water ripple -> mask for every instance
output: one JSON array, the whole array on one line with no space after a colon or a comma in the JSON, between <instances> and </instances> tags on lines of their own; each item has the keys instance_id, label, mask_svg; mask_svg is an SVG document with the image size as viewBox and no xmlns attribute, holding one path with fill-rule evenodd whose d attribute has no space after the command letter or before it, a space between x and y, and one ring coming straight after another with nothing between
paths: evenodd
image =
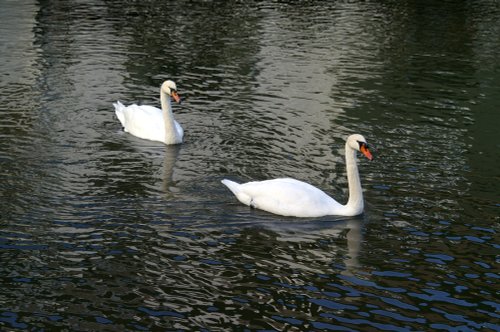
<instances>
[{"instance_id":1,"label":"water ripple","mask_svg":"<svg viewBox=\"0 0 500 332\"><path fill-rule=\"evenodd\" d=\"M448 3L304 2L285 1L202 3L161 2L119 3L88 1L80 4L8 2L0 13L0 100L3 107L0 128L0 257L1 261L0 326L5 329L66 330L330 330L353 331L369 329L403 331L434 329L459 330L497 329L499 304L495 296L499 275L496 271L498 206L496 123L498 9L489 2L466 3L450 7ZM341 201L348 199L343 139L353 131L365 134L376 156L375 162L359 161L366 202L365 214L355 218L329 217L300 220L272 215L240 205L219 181L224 177L245 180L290 176L313 183ZM174 147L138 139L124 132L113 115L112 101L159 105L158 86L165 78L175 79L184 102L174 106L174 115L186 130L185 143Z\"/></svg>"}]
</instances>

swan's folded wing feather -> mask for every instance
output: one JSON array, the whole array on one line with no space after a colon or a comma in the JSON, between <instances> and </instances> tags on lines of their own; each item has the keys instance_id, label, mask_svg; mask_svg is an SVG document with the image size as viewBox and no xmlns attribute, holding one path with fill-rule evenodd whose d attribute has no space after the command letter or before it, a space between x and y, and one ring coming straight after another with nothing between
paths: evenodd
<instances>
[{"instance_id":1,"label":"swan's folded wing feather","mask_svg":"<svg viewBox=\"0 0 500 332\"><path fill-rule=\"evenodd\" d=\"M129 132L138 137L142 138L162 141L164 138L164 125L162 113L160 109L151 106L143 105L139 106L134 104L129 106L124 110L125 124L125 131Z\"/></svg>"},{"instance_id":2,"label":"swan's folded wing feather","mask_svg":"<svg viewBox=\"0 0 500 332\"><path fill-rule=\"evenodd\" d=\"M287 216L317 216L327 214L332 205L338 203L321 190L311 185L304 182L287 178L285 179L278 179L256 182L249 182L241 185L241 190L252 197L253 206L266 211Z\"/></svg>"}]
</instances>

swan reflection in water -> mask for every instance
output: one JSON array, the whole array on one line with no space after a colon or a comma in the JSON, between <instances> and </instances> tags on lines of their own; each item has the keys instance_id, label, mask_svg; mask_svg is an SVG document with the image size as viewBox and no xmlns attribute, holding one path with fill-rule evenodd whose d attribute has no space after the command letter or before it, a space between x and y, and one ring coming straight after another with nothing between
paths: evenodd
<instances>
[{"instance_id":1,"label":"swan reflection in water","mask_svg":"<svg viewBox=\"0 0 500 332\"><path fill-rule=\"evenodd\" d=\"M176 192L173 179L174 168L182 146L180 145L169 145L165 147L164 154L162 172L162 190L165 192Z\"/></svg>"},{"instance_id":2,"label":"swan reflection in water","mask_svg":"<svg viewBox=\"0 0 500 332\"><path fill-rule=\"evenodd\" d=\"M282 242L302 243L307 242L311 243L322 240L340 242L337 240L345 237L346 240L347 252L344 256L343 261L345 269L340 272L344 275L351 275L362 267L359 262L359 256L363 239L363 227L364 221L361 215L356 217L341 218L330 221L326 221L322 218L316 221L306 220L298 222L286 222L286 220L279 220L275 222L259 224L262 227L270 230L276 234L276 240ZM339 251L345 248L339 247ZM328 260L332 257L324 257ZM337 253L333 252L332 256Z\"/></svg>"},{"instance_id":3,"label":"swan reflection in water","mask_svg":"<svg viewBox=\"0 0 500 332\"><path fill-rule=\"evenodd\" d=\"M135 159L140 158L138 164L142 164L143 168L137 178L139 180L147 178L149 183L152 184L155 192L170 193L176 192L173 176L179 154L182 148L182 144L172 145L165 145L158 143L140 139L132 136L126 136L128 150L131 152L129 156Z\"/></svg>"}]
</instances>

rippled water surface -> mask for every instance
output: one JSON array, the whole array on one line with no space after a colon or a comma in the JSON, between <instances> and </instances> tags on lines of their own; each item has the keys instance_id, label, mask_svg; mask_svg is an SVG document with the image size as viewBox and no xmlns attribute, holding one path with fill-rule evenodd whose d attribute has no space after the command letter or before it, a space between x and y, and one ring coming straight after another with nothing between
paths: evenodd
<instances>
[{"instance_id":1,"label":"rippled water surface","mask_svg":"<svg viewBox=\"0 0 500 332\"><path fill-rule=\"evenodd\" d=\"M0 330L65 331L253 330L428 331L499 330L498 272L500 196L500 136L500 7L497 1L99 1L20 1L0 1ZM348 198L343 149L345 136L361 132L373 147L376 161L359 160L366 205L364 215L354 218L327 217L310 219L280 217L241 205L219 181L224 178L242 181L289 176L314 184L344 203ZM114 114L113 101L159 105L159 86L166 78L174 79L185 102L174 106L175 117L186 131L185 142L177 147L145 141L124 133Z\"/></svg>"}]
</instances>

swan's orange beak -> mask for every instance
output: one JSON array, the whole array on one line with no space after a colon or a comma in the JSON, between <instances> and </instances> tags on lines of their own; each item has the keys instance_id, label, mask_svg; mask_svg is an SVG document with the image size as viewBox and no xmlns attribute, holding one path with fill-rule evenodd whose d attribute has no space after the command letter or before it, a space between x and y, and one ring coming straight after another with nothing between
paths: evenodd
<instances>
[{"instance_id":1,"label":"swan's orange beak","mask_svg":"<svg viewBox=\"0 0 500 332\"><path fill-rule=\"evenodd\" d=\"M360 152L367 158L371 161L372 159L373 161L373 157L366 144L361 144L360 148Z\"/></svg>"},{"instance_id":2,"label":"swan's orange beak","mask_svg":"<svg viewBox=\"0 0 500 332\"><path fill-rule=\"evenodd\" d=\"M171 97L173 98L175 102L180 103L181 103L181 99L177 92L176 91L172 91L171 93Z\"/></svg>"}]
</instances>

